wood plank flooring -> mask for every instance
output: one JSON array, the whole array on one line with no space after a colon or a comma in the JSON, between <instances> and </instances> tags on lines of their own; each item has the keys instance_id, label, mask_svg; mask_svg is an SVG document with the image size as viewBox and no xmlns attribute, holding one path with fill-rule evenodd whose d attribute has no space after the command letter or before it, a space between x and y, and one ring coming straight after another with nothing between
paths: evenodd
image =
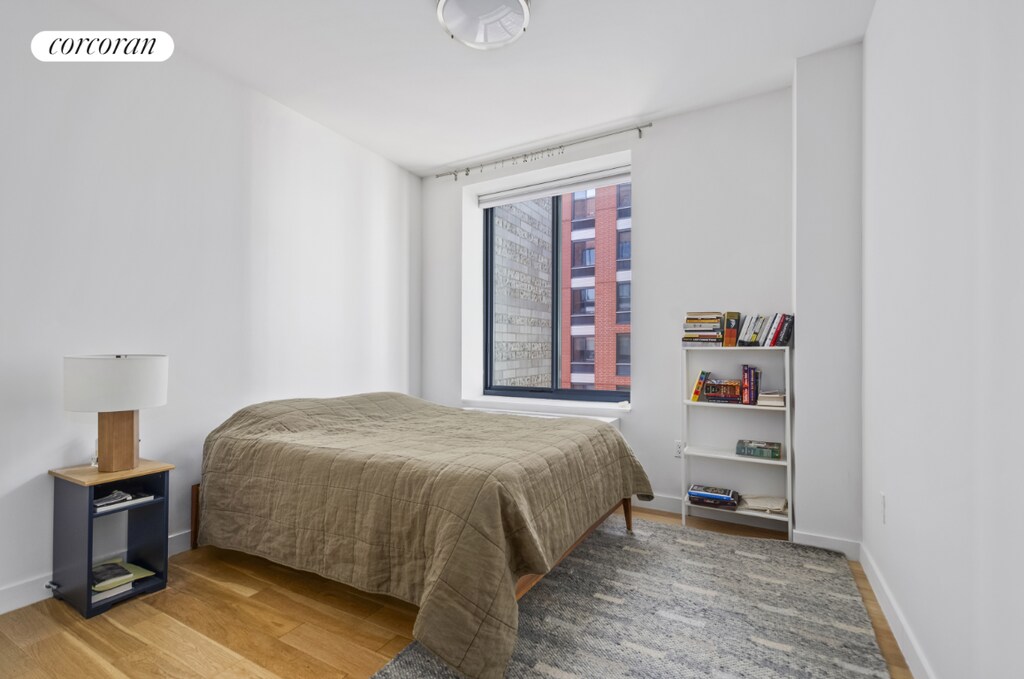
<instances>
[{"instance_id":1,"label":"wood plank flooring","mask_svg":"<svg viewBox=\"0 0 1024 679\"><path fill-rule=\"evenodd\" d=\"M23 679L103 678L242 679L358 678L371 676L410 643L417 608L392 598L368 593L239 553L205 547L172 557L168 589L120 604L101 616L86 620L66 604L50 599L0 616L0 677ZM850 564L873 623L878 641L894 679L912 677L859 563ZM785 536L771 531L692 517L687 526L749 537L775 538ZM633 516L678 525L680 516L635 508Z\"/></svg>"}]
</instances>

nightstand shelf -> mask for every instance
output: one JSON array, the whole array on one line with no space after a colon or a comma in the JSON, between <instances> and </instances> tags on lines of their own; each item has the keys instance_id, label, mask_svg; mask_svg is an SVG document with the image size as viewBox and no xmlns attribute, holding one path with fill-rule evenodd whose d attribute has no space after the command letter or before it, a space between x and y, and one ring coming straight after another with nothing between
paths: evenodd
<instances>
[{"instance_id":1,"label":"nightstand shelf","mask_svg":"<svg viewBox=\"0 0 1024 679\"><path fill-rule=\"evenodd\" d=\"M117 603L141 594L157 591L166 587L168 556L168 502L169 474L175 465L142 459L139 466L131 470L104 473L91 466L84 466L51 470L50 475L54 477L53 586L54 597L65 601L87 618L104 612ZM108 517L127 513L127 533L123 553L124 560L152 571L154 575L136 580L130 590L94 603L91 578L93 564L104 560L93 553L94 524ZM127 489L140 490L154 497L150 500L111 508L105 511L96 511L92 501L114 491Z\"/></svg>"}]
</instances>

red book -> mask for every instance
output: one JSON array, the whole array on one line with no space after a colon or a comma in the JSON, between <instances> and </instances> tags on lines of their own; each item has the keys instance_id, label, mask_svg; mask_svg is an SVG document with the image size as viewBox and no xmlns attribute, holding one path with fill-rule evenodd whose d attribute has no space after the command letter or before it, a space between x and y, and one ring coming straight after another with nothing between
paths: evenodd
<instances>
[{"instance_id":1,"label":"red book","mask_svg":"<svg viewBox=\"0 0 1024 679\"><path fill-rule=\"evenodd\" d=\"M769 343L769 346L776 346L778 340L788 315L782 314L780 320L775 329L775 332L772 337Z\"/></svg>"}]
</instances>

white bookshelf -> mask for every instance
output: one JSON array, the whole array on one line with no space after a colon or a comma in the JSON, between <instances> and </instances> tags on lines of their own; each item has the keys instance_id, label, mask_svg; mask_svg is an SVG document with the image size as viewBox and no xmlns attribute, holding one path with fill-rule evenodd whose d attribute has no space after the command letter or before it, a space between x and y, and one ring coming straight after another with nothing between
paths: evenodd
<instances>
[{"instance_id":1,"label":"white bookshelf","mask_svg":"<svg viewBox=\"0 0 1024 679\"><path fill-rule=\"evenodd\" d=\"M794 465L794 452L792 446L792 388L791 352L789 347L683 347L682 386L683 396L682 471L683 523L691 515L770 527L783 525L792 540L794 508L792 488ZM762 390L783 390L786 395L786 405L782 407L716 403L690 400L694 384L701 370L710 370L714 379L736 379L741 377L743 364L754 365L762 371ZM691 505L685 498L691 483L732 488L741 494L783 496L789 501L787 514L774 514L745 510L727 510ZM772 460L735 455L735 443L740 439L778 441L782 442L782 460Z\"/></svg>"}]
</instances>

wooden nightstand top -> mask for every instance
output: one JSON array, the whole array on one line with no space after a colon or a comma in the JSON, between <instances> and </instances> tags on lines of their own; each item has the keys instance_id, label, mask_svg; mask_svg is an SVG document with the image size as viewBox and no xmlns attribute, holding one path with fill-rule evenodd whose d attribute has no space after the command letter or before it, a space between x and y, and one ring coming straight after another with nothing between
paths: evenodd
<instances>
[{"instance_id":1,"label":"wooden nightstand top","mask_svg":"<svg viewBox=\"0 0 1024 679\"><path fill-rule=\"evenodd\" d=\"M93 486L105 483L138 477L171 470L175 468L173 464L140 458L140 465L133 469L114 472L99 472L97 468L90 465L84 465L80 466L49 470L49 475L83 486Z\"/></svg>"}]
</instances>

